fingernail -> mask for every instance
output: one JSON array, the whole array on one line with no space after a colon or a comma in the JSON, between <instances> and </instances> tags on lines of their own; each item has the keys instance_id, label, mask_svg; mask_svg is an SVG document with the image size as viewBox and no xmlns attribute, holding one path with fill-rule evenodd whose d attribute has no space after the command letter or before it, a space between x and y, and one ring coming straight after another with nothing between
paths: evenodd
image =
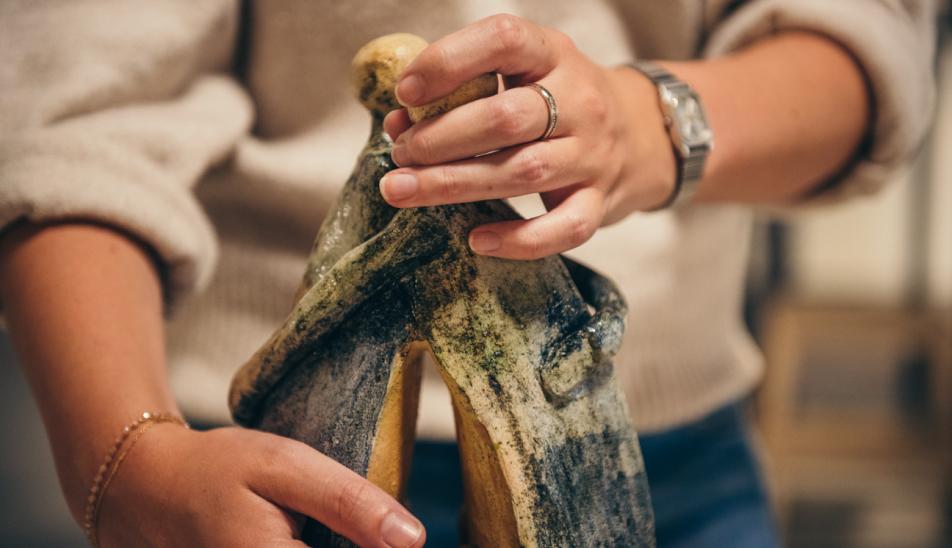
<instances>
[{"instance_id":1,"label":"fingernail","mask_svg":"<svg viewBox=\"0 0 952 548\"><path fill-rule=\"evenodd\" d=\"M469 242L472 249L478 253L484 253L497 250L501 244L501 239L496 233L489 231L475 231L470 234Z\"/></svg>"},{"instance_id":2,"label":"fingernail","mask_svg":"<svg viewBox=\"0 0 952 548\"><path fill-rule=\"evenodd\" d=\"M381 536L383 541L389 546L393 548L406 548L412 546L420 539L422 532L422 525L408 517L392 512L384 518L381 527Z\"/></svg>"},{"instance_id":3,"label":"fingernail","mask_svg":"<svg viewBox=\"0 0 952 548\"><path fill-rule=\"evenodd\" d=\"M406 173L392 173L383 177L380 182L380 189L385 198L389 200L403 200L412 197L418 191L418 183L417 179L414 175Z\"/></svg>"},{"instance_id":4,"label":"fingernail","mask_svg":"<svg viewBox=\"0 0 952 548\"><path fill-rule=\"evenodd\" d=\"M398 111L395 110L390 112L385 116L383 124L384 130L387 135L391 141L395 141L395 137L390 132L387 128L389 124L388 120L392 119L393 115L394 117Z\"/></svg>"},{"instance_id":5,"label":"fingernail","mask_svg":"<svg viewBox=\"0 0 952 548\"><path fill-rule=\"evenodd\" d=\"M396 165L401 166L409 163L409 159L405 142L403 142L399 139L394 145L391 152L391 158Z\"/></svg>"},{"instance_id":6,"label":"fingernail","mask_svg":"<svg viewBox=\"0 0 952 548\"><path fill-rule=\"evenodd\" d=\"M412 105L423 96L424 90L424 83L421 77L414 75L409 75L399 81L396 87L396 93L398 101L405 106Z\"/></svg>"}]
</instances>

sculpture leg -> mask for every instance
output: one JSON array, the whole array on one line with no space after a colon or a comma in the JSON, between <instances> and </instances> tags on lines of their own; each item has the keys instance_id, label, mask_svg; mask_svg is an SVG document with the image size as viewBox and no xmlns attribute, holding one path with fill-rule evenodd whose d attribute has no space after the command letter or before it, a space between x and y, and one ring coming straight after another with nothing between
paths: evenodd
<instances>
[{"instance_id":1,"label":"sculpture leg","mask_svg":"<svg viewBox=\"0 0 952 548\"><path fill-rule=\"evenodd\" d=\"M398 288L383 294L359 309L330 334L311 347L304 347L299 352L300 360L268 397L256 428L302 441L371 480L395 497L400 498L404 492L412 453L420 380L419 346L412 346L407 314L409 304ZM305 528L304 541L313 546L353 546L350 542L316 522L309 521Z\"/></svg>"},{"instance_id":2,"label":"sculpture leg","mask_svg":"<svg viewBox=\"0 0 952 548\"><path fill-rule=\"evenodd\" d=\"M574 272L582 284L578 287L560 257L522 263L472 255L464 241L466 226L505 216L500 204L484 203L441 210L451 234L463 235L451 241L446 257L423 266L414 275L413 285L428 290L412 292L414 318L430 345L453 398L464 477L468 543L483 546L654 546L653 520L643 462L624 398L617 385L610 361L624 322L624 303L605 279Z\"/></svg>"},{"instance_id":3,"label":"sculpture leg","mask_svg":"<svg viewBox=\"0 0 952 548\"><path fill-rule=\"evenodd\" d=\"M419 357L422 350L411 342L419 339L411 321L411 300L401 281L402 274L427 261L442 244L440 234L427 219L410 211L397 215L390 224L391 230L383 232L343 256L320 282L309 288L284 324L235 377L232 394L233 414L243 424L300 440L363 475L396 497L403 494L411 456L420 381ZM305 529L305 541L320 546L346 546L350 543L313 521Z\"/></svg>"},{"instance_id":4,"label":"sculpture leg","mask_svg":"<svg viewBox=\"0 0 952 548\"><path fill-rule=\"evenodd\" d=\"M456 367L447 361L444 376L452 395L460 450L465 497L464 545L499 547L540 546L610 546L653 547L654 543L651 508L646 479L636 439L627 426L625 405L617 396L613 378L599 392L561 410L546 411L532 401L540 396L537 386L532 396L529 383L514 391L512 379L482 382L464 375L461 381ZM487 390L495 395L484 399ZM590 428L597 421L603 426Z\"/></svg>"},{"instance_id":5,"label":"sculpture leg","mask_svg":"<svg viewBox=\"0 0 952 548\"><path fill-rule=\"evenodd\" d=\"M397 499L402 499L405 494L412 458L422 373L422 359L425 348L421 343L409 343L394 358L384 400L379 415L373 444L367 470L367 478Z\"/></svg>"},{"instance_id":6,"label":"sculpture leg","mask_svg":"<svg viewBox=\"0 0 952 548\"><path fill-rule=\"evenodd\" d=\"M476 546L509 547L520 546L519 529L513 508L513 498L503 466L500 461L492 438L470 403L463 390L445 370L440 370L450 393L453 406L457 440L460 452L464 494L463 523L461 527L462 544Z\"/></svg>"}]
</instances>

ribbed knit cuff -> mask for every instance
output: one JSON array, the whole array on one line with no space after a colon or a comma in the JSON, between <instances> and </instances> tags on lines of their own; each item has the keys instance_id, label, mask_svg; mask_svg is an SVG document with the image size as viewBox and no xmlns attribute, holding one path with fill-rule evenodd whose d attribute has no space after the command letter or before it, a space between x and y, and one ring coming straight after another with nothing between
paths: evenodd
<instances>
[{"instance_id":1,"label":"ribbed knit cuff","mask_svg":"<svg viewBox=\"0 0 952 548\"><path fill-rule=\"evenodd\" d=\"M873 96L874 117L870 147L850 171L815 198L821 201L875 191L912 157L919 148L931 122L934 99L932 60L934 53L934 8L929 1L902 2L902 9L894 2L863 0L756 0L745 3L712 33L704 52L705 57L718 56L740 48L764 36L787 30L804 30L828 36L851 52L865 73Z\"/></svg>"},{"instance_id":2,"label":"ribbed knit cuff","mask_svg":"<svg viewBox=\"0 0 952 548\"><path fill-rule=\"evenodd\" d=\"M202 288L211 277L217 254L214 231L190 190L170 181L163 180L163 174L142 157L124 154L107 143L59 129L55 134L40 132L0 142L0 228L4 229L14 222L25 219L36 223L72 220L94 222L113 227L142 241L156 253L162 264L167 296L171 302L184 294Z\"/></svg>"}]
</instances>

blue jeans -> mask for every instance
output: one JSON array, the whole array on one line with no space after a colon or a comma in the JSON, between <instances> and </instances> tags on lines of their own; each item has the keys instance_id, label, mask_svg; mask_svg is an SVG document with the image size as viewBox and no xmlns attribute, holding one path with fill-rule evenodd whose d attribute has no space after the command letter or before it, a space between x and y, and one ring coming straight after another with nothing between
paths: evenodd
<instances>
[{"instance_id":1,"label":"blue jeans","mask_svg":"<svg viewBox=\"0 0 952 548\"><path fill-rule=\"evenodd\" d=\"M780 545L759 468L751 444L742 405L736 404L723 408L696 422L664 432L642 436L641 443L651 492L659 548L703 548L712 547L755 548L772 548Z\"/></svg>"},{"instance_id":2,"label":"blue jeans","mask_svg":"<svg viewBox=\"0 0 952 548\"><path fill-rule=\"evenodd\" d=\"M659 548L773 548L779 545L761 476L751 445L741 404L727 406L696 422L660 433L641 436L640 440L650 486ZM427 527L428 547L458 546L457 522L463 501L458 450L452 443L420 442L416 445L407 497L408 506Z\"/></svg>"}]
</instances>

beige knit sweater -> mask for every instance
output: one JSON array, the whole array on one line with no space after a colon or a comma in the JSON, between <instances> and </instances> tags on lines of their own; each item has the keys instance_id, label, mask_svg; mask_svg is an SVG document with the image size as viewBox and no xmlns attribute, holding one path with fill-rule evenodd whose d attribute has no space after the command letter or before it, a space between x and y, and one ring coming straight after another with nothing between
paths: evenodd
<instances>
[{"instance_id":1,"label":"beige knit sweater","mask_svg":"<svg viewBox=\"0 0 952 548\"><path fill-rule=\"evenodd\" d=\"M591 59L609 66L639 57L677 59L721 55L782 28L805 28L829 35L851 49L866 71L875 96L876 116L870 153L827 195L871 192L913 153L929 122L931 98L932 3L926 0L598 0L366 1L257 0L242 6L229 0L96 1L8 0L0 3L0 227L21 219L92 219L121 229L149 243L163 262L174 310L168 328L172 385L186 412L203 420L228 421L225 397L231 374L261 344L289 310L307 252L328 204L346 178L369 130L369 116L351 96L348 79L349 60L360 45L381 34L406 30L433 40L490 13L509 12L567 32ZM663 429L696 418L752 390L762 371L761 357L741 323L740 306L752 213L741 206L696 206L684 210L631 215L571 254L613 277L624 290L632 312L624 344L616 363L637 425L644 431ZM425 383L421 436L452 436L452 415L437 379Z\"/></svg>"}]
</instances>

